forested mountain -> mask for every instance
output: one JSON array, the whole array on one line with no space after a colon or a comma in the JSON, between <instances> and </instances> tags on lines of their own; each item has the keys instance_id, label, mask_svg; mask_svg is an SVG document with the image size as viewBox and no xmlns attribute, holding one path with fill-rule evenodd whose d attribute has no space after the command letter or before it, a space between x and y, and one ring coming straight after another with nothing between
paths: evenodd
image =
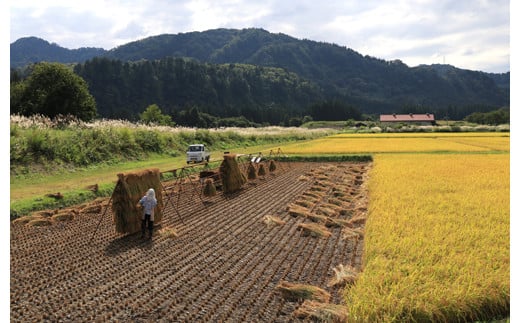
<instances>
[{"instance_id":1,"label":"forested mountain","mask_svg":"<svg viewBox=\"0 0 520 323\"><path fill-rule=\"evenodd\" d=\"M351 49L333 44L293 38L287 35L270 33L262 29L219 29L197 32L158 35L126 44L99 54L109 60L90 59L76 68L77 72L87 80L103 116L125 115L143 109L142 104L156 103L173 110L194 104L219 115L256 114L255 120L267 120L257 114L273 108L287 109L291 115L298 111L302 114L306 107L297 106L328 100L343 102L345 106L353 106L365 113L386 113L410 111L449 114L449 118L461 118L474 111L487 111L509 105L509 74L493 74L460 69L447 65L423 65L411 68L399 61L387 61L360 54ZM122 79L116 80L112 69L102 70L104 65L108 68L117 68ZM265 75L276 72L284 83ZM180 57L188 58L180 70ZM286 92L286 96L272 92L281 89ZM89 74L89 69L95 69L97 75ZM11 56L18 49L11 46ZM76 55L76 62L85 62ZM115 86L117 93L110 93ZM147 86L156 89L146 90ZM131 97L131 103L125 103Z\"/></svg>"},{"instance_id":2,"label":"forested mountain","mask_svg":"<svg viewBox=\"0 0 520 323\"><path fill-rule=\"evenodd\" d=\"M42 39L35 37L26 37L19 39L10 45L10 64L11 68L16 68L23 67L29 64L44 61L50 62L71 63L80 63L97 56L100 56L106 53L106 50L99 48L81 48L72 50L61 47L56 44L52 44Z\"/></svg>"}]
</instances>

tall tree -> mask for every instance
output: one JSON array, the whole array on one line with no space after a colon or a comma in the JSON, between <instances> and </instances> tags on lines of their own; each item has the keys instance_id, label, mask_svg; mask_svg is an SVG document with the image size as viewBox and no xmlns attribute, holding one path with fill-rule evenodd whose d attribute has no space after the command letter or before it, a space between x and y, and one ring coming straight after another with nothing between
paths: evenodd
<instances>
[{"instance_id":1,"label":"tall tree","mask_svg":"<svg viewBox=\"0 0 520 323\"><path fill-rule=\"evenodd\" d=\"M87 83L70 69L64 65L57 63L45 63L39 63L34 65L28 78L17 85L14 92L11 91L12 98L11 103L11 113L16 113L24 115L41 114L52 118L58 115L73 115L83 120L88 121L94 118L97 112L94 97L89 93Z\"/></svg>"}]
</instances>

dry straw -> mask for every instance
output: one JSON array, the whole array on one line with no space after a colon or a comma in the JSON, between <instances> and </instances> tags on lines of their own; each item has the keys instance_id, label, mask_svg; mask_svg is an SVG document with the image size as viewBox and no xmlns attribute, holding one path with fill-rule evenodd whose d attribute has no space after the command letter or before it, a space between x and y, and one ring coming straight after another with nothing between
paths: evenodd
<instances>
[{"instance_id":1,"label":"dry straw","mask_svg":"<svg viewBox=\"0 0 520 323\"><path fill-rule=\"evenodd\" d=\"M302 232L302 236L320 237L324 237L327 238L331 236L331 232L327 230L327 228L323 225L316 223L301 223L297 225L299 226L298 227Z\"/></svg>"},{"instance_id":2,"label":"dry straw","mask_svg":"<svg viewBox=\"0 0 520 323\"><path fill-rule=\"evenodd\" d=\"M216 188L212 179L206 179L205 182L203 190L203 195L207 197L211 197L216 195Z\"/></svg>"},{"instance_id":3,"label":"dry straw","mask_svg":"<svg viewBox=\"0 0 520 323\"><path fill-rule=\"evenodd\" d=\"M258 171L258 176L265 176L266 174L266 172L265 167L263 163L262 162L259 166Z\"/></svg>"},{"instance_id":4,"label":"dry straw","mask_svg":"<svg viewBox=\"0 0 520 323\"><path fill-rule=\"evenodd\" d=\"M277 168L275 163L274 160L270 160L269 163L269 172L274 172L276 169Z\"/></svg>"},{"instance_id":5,"label":"dry straw","mask_svg":"<svg viewBox=\"0 0 520 323\"><path fill-rule=\"evenodd\" d=\"M248 180L255 180L257 177L257 172L255 167L253 163L251 162L250 161L248 167L247 172L247 176Z\"/></svg>"},{"instance_id":6,"label":"dry straw","mask_svg":"<svg viewBox=\"0 0 520 323\"><path fill-rule=\"evenodd\" d=\"M222 181L222 188L224 193L232 193L237 191L248 181L244 175L240 170L236 157L236 154L225 154L222 162L220 166L220 170Z\"/></svg>"},{"instance_id":7,"label":"dry straw","mask_svg":"<svg viewBox=\"0 0 520 323\"><path fill-rule=\"evenodd\" d=\"M331 279L327 285L329 287L339 285L343 286L345 285L354 283L358 276L358 270L350 265L345 265L341 264L334 268L333 269L335 276Z\"/></svg>"},{"instance_id":8,"label":"dry straw","mask_svg":"<svg viewBox=\"0 0 520 323\"><path fill-rule=\"evenodd\" d=\"M159 234L162 236L163 236L170 239L174 239L178 237L178 234L176 230L172 228L165 228L161 230L160 230Z\"/></svg>"},{"instance_id":9,"label":"dry straw","mask_svg":"<svg viewBox=\"0 0 520 323\"><path fill-rule=\"evenodd\" d=\"M313 300L323 302L329 302L330 294L326 291L316 286L303 284L293 283L283 281L277 285L276 289L281 292L282 297L288 301Z\"/></svg>"},{"instance_id":10,"label":"dry straw","mask_svg":"<svg viewBox=\"0 0 520 323\"><path fill-rule=\"evenodd\" d=\"M264 215L263 221L266 225L271 226L282 225L287 223L278 217L270 215L266 215L265 217Z\"/></svg>"},{"instance_id":11,"label":"dry straw","mask_svg":"<svg viewBox=\"0 0 520 323\"><path fill-rule=\"evenodd\" d=\"M156 225L160 223L162 219L162 209L163 205L162 198L162 185L160 181L160 174L158 169L148 169L139 172L122 174L118 174L118 181L112 195L112 209L114 216L114 222L116 226L116 231L120 233L134 233L141 230L142 210L137 206L140 199L145 195L149 188L153 188L156 194L157 204L154 215L154 224Z\"/></svg>"},{"instance_id":12,"label":"dry straw","mask_svg":"<svg viewBox=\"0 0 520 323\"><path fill-rule=\"evenodd\" d=\"M296 318L313 321L320 322L335 322L333 323L348 322L348 310L346 306L328 303L324 303L310 300L307 300L293 313Z\"/></svg>"}]
</instances>

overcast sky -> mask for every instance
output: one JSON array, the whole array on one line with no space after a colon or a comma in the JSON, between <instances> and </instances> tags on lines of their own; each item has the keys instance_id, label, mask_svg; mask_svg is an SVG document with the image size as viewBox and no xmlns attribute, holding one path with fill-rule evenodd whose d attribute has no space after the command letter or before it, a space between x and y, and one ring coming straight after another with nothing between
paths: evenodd
<instances>
[{"instance_id":1,"label":"overcast sky","mask_svg":"<svg viewBox=\"0 0 520 323\"><path fill-rule=\"evenodd\" d=\"M201 0L91 0L87 1L55 0L17 0L10 3L10 44L22 37L35 36L69 49L84 47L100 47L108 49L136 40L165 33L174 34L220 28L240 28L257 27L275 33L282 33L298 38L333 43L350 48L362 54L388 60L399 59L410 66L425 64L444 63L467 69L501 73L510 71L510 4L508 0L334 0L327 1L305 0L276 1L272 0L221 0L217 1Z\"/></svg>"}]
</instances>

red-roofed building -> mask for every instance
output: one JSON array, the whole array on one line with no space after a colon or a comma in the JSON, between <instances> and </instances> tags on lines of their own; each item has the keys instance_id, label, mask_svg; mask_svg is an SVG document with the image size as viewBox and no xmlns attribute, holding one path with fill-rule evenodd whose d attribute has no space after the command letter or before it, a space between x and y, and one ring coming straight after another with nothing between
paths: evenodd
<instances>
[{"instance_id":1,"label":"red-roofed building","mask_svg":"<svg viewBox=\"0 0 520 323\"><path fill-rule=\"evenodd\" d=\"M411 122L426 123L435 124L435 119L434 115L429 113L423 114L413 114L409 113L411 114L396 114L384 115L380 115L380 122L403 122L401 123Z\"/></svg>"}]
</instances>

